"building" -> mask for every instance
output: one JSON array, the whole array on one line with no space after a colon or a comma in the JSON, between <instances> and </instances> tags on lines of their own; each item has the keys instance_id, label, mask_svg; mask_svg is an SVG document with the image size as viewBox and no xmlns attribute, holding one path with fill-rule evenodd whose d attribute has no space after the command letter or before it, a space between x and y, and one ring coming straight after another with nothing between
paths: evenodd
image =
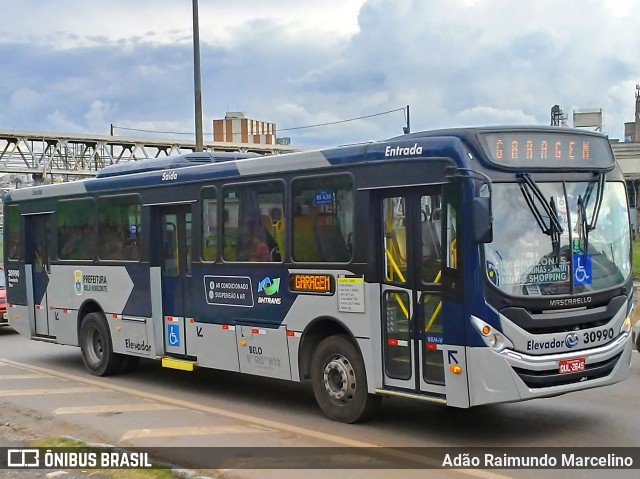
<instances>
[{"instance_id":1,"label":"building","mask_svg":"<svg viewBox=\"0 0 640 479\"><path fill-rule=\"evenodd\" d=\"M624 142L640 142L640 84L636 84L635 107L635 117L633 122L626 122L624 125Z\"/></svg>"},{"instance_id":2,"label":"building","mask_svg":"<svg viewBox=\"0 0 640 479\"><path fill-rule=\"evenodd\" d=\"M276 145L276 124L260 121L250 119L246 117L246 113L238 112L227 112L224 119L218 120L213 120L213 141L247 145Z\"/></svg>"}]
</instances>

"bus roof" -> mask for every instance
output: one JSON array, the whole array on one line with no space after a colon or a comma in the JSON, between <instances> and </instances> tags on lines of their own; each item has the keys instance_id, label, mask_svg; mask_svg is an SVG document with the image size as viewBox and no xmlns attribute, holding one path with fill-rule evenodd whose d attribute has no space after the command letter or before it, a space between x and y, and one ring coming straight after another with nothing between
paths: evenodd
<instances>
[{"instance_id":1,"label":"bus roof","mask_svg":"<svg viewBox=\"0 0 640 479\"><path fill-rule=\"evenodd\" d=\"M12 190L6 194L5 202L81 194L92 192L142 188L166 184L180 184L200 181L204 178L217 179L312 170L374 162L410 160L417 158L450 158L460 167L466 167L469 152L483 157L487 150L480 140L481 135L494 132L507 133L511 132L544 133L567 133L607 138L603 135L581 130L553 127L474 127L417 132L382 141L308 151L264 156L251 153L216 152L195 153L159 159L142 160L107 167L100 171L96 178L64 183L37 186ZM488 163L492 163L491 158L487 158Z\"/></svg>"}]
</instances>

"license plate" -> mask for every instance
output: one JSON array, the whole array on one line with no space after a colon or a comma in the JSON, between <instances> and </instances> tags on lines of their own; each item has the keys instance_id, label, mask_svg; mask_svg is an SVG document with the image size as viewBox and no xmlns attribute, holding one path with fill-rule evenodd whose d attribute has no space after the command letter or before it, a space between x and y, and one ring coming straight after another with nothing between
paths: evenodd
<instances>
[{"instance_id":1,"label":"license plate","mask_svg":"<svg viewBox=\"0 0 640 479\"><path fill-rule=\"evenodd\" d=\"M572 373L584 371L586 367L585 364L585 357L578 357L580 358L567 359L559 361L559 374L565 374Z\"/></svg>"}]
</instances>

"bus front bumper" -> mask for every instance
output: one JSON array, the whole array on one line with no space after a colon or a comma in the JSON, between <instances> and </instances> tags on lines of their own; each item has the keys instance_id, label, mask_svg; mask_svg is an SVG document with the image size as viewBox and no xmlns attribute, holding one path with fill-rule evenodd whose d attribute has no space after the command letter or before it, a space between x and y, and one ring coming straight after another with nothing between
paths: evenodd
<instances>
[{"instance_id":1,"label":"bus front bumper","mask_svg":"<svg viewBox=\"0 0 640 479\"><path fill-rule=\"evenodd\" d=\"M467 347L467 360L470 400L470 406L493 403L513 402L537 398L554 396L576 391L613 384L624 379L629 375L632 349L629 334L625 332L609 344L590 350L576 352L536 356L505 350L498 353L487 347ZM559 361L572 359L579 355L584 358L586 366L584 371L565 374L559 373Z\"/></svg>"}]
</instances>

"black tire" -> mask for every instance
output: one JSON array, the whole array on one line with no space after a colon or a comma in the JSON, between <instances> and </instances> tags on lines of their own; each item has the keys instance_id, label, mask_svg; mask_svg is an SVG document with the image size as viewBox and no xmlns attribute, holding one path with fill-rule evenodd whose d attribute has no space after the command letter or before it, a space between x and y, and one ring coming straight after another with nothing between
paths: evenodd
<instances>
[{"instance_id":1,"label":"black tire","mask_svg":"<svg viewBox=\"0 0 640 479\"><path fill-rule=\"evenodd\" d=\"M311 375L313 391L317 402L324 413L333 420L345 423L353 423L363 421L372 417L376 412L381 401L381 397L368 393L364 363L360 354L351 341L344 335L326 337L317 347L313 354L311 364Z\"/></svg>"},{"instance_id":2,"label":"black tire","mask_svg":"<svg viewBox=\"0 0 640 479\"><path fill-rule=\"evenodd\" d=\"M89 313L82 321L80 332L80 345L84 363L91 374L98 376L107 376L119 372L122 365L123 356L118 354L114 353L110 334L106 319L101 313Z\"/></svg>"},{"instance_id":3,"label":"black tire","mask_svg":"<svg viewBox=\"0 0 640 479\"><path fill-rule=\"evenodd\" d=\"M635 345L638 352L640 352L640 330L636 335L635 341Z\"/></svg>"}]
</instances>

